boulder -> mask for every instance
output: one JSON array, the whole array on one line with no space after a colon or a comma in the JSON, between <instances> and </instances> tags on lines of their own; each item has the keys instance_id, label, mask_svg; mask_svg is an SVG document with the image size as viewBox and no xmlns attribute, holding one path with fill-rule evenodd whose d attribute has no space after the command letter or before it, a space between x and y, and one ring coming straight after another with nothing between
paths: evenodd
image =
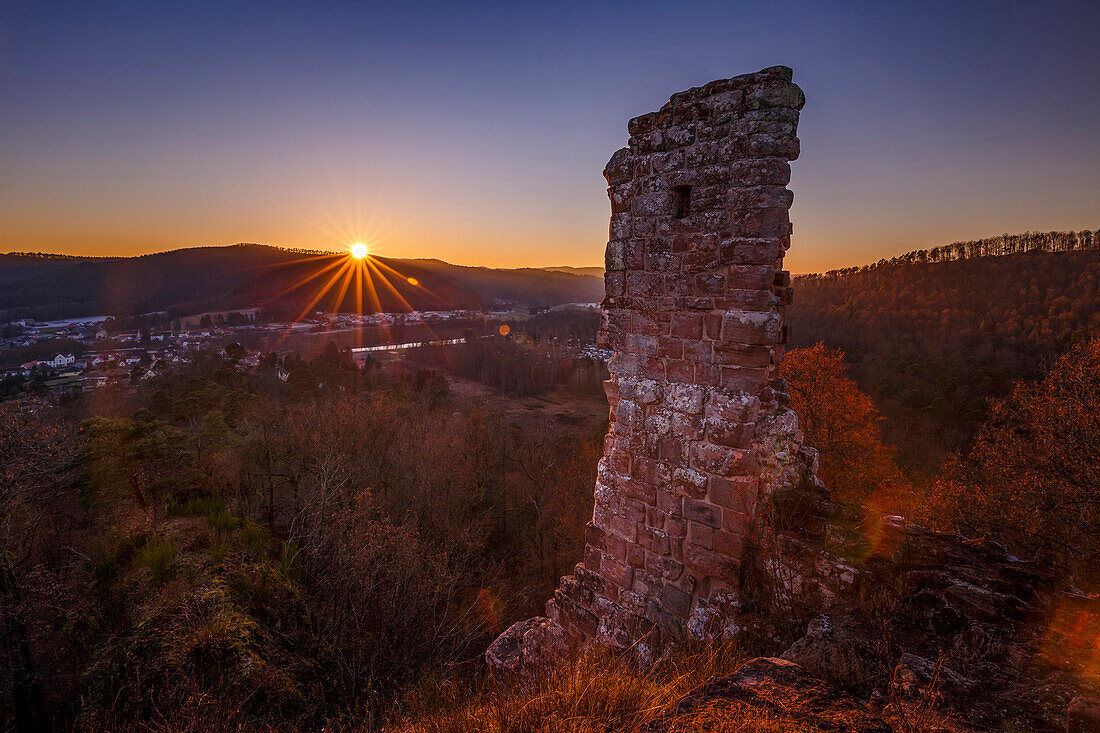
<instances>
[{"instance_id":1,"label":"boulder","mask_svg":"<svg viewBox=\"0 0 1100 733\"><path fill-rule=\"evenodd\" d=\"M978 686L976 681L955 672L943 664L914 654L904 653L901 657L895 670L893 687L897 697L909 700L924 700L928 698L937 703L942 701L953 707L963 707L975 692Z\"/></svg>"},{"instance_id":2,"label":"boulder","mask_svg":"<svg viewBox=\"0 0 1100 733\"><path fill-rule=\"evenodd\" d=\"M1100 730L1100 699L1094 698L1078 697L1071 700L1067 713L1067 722L1066 729L1067 733L1095 733Z\"/></svg>"},{"instance_id":3,"label":"boulder","mask_svg":"<svg viewBox=\"0 0 1100 733\"><path fill-rule=\"evenodd\" d=\"M885 664L881 631L872 624L847 615L825 614L808 622L805 635L780 654L781 658L798 664L810 674L849 689L865 688L890 671Z\"/></svg>"},{"instance_id":4,"label":"boulder","mask_svg":"<svg viewBox=\"0 0 1100 733\"><path fill-rule=\"evenodd\" d=\"M842 731L858 733L891 733L892 729L868 710L861 702L831 685L811 676L799 665L780 658L757 658L746 663L733 675L714 678L687 694L653 720L640 728L638 733L668 733L672 731L691 730L691 720L702 711L712 707L720 708L730 703L738 703L774 713L807 729L826 731ZM734 709L729 709L731 722L737 722L745 714Z\"/></svg>"},{"instance_id":5,"label":"boulder","mask_svg":"<svg viewBox=\"0 0 1100 733\"><path fill-rule=\"evenodd\" d=\"M495 680L506 689L518 689L531 682L539 673L547 670L567 657L569 649L566 633L555 621L546 617L534 617L513 624L492 643L485 653L485 660Z\"/></svg>"}]
</instances>

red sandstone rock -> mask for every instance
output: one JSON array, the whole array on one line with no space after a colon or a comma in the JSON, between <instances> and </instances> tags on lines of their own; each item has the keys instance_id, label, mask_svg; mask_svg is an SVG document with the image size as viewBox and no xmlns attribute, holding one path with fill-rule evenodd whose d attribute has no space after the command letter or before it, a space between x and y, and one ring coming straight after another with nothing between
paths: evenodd
<instances>
[{"instance_id":1,"label":"red sandstone rock","mask_svg":"<svg viewBox=\"0 0 1100 733\"><path fill-rule=\"evenodd\" d=\"M486 652L486 661L499 683L507 689L516 689L531 681L533 676L566 658L568 651L568 641L562 628L550 619L543 617L537 617L515 623L496 639Z\"/></svg>"},{"instance_id":2,"label":"red sandstone rock","mask_svg":"<svg viewBox=\"0 0 1100 733\"><path fill-rule=\"evenodd\" d=\"M812 474L794 415L773 382L786 338L782 309L791 296L781 260L790 244L789 161L798 156L797 119L805 98L786 67L775 67L676 93L660 111L634 118L628 125L629 146L614 153L605 170L611 207L602 321L597 342L615 351L610 363L611 432L600 465L593 516L581 565L563 580L548 608L548 616L576 641L634 648L644 658L666 639L721 634L734 626L726 616L737 605L743 547L751 540L758 503L768 502L776 486L789 491L794 477ZM496 644L492 664L510 664L505 653L521 654L524 647L513 641ZM528 638L532 630L514 627L508 633Z\"/></svg>"},{"instance_id":3,"label":"red sandstone rock","mask_svg":"<svg viewBox=\"0 0 1100 733\"><path fill-rule=\"evenodd\" d=\"M1100 730L1100 699L1079 697L1072 700L1068 707L1066 733L1094 733Z\"/></svg>"}]
</instances>

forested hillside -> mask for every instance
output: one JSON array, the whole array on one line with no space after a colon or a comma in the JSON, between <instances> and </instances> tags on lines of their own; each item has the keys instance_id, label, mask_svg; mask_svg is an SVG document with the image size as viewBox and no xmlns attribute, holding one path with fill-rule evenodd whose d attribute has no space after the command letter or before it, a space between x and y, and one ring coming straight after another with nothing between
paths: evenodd
<instances>
[{"instance_id":1,"label":"forested hillside","mask_svg":"<svg viewBox=\"0 0 1100 733\"><path fill-rule=\"evenodd\" d=\"M0 284L13 283L52 271L70 267L83 262L108 260L113 258L83 257L53 254L12 252L7 254L0 254Z\"/></svg>"},{"instance_id":2,"label":"forested hillside","mask_svg":"<svg viewBox=\"0 0 1100 733\"><path fill-rule=\"evenodd\" d=\"M862 268L796 278L794 303L788 310L793 346L808 346L821 341L842 351L859 386L871 395L885 416L887 440L897 445L902 463L932 471L947 453L965 447L987 411L988 399L1006 396L1017 379L1033 379L1044 373L1053 359L1077 343L1100 334L1100 310L1097 306L1100 259L1099 250L1062 247L1056 252L1039 248L1000 256L980 255L995 249L961 246L931 250ZM926 253L951 250L964 258L937 260ZM1069 240L1048 235L1031 235L1033 243Z\"/></svg>"},{"instance_id":3,"label":"forested hillside","mask_svg":"<svg viewBox=\"0 0 1100 733\"><path fill-rule=\"evenodd\" d=\"M869 265L831 270L823 274L815 274L806 277L828 278L860 273L885 265L922 262L943 262L981 257L1010 255L1036 251L1049 252L1063 252L1093 249L1100 249L1100 231L1083 230L1079 232L1069 231L1029 232L1013 235L1006 234L977 240L961 241L926 249L911 251L888 260L884 259Z\"/></svg>"}]
</instances>

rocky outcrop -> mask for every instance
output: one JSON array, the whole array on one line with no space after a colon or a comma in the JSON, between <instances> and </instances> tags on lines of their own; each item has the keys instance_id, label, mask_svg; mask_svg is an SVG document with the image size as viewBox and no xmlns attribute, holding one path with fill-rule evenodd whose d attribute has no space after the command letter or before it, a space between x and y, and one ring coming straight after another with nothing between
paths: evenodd
<instances>
[{"instance_id":1,"label":"rocky outcrop","mask_svg":"<svg viewBox=\"0 0 1100 733\"><path fill-rule=\"evenodd\" d=\"M813 564L825 578L854 574L851 580L819 606L800 637L776 658L751 660L732 676L716 678L690 693L643 730L651 732L689 730L693 714L718 702L737 702L737 707L715 707L707 721L739 724L761 709L813 730L970 731L988 730L1067 731L1100 731L1100 668L1096 641L1100 636L1100 599L1062 591L1048 568L1020 560L996 543L923 530L893 516L874 524L871 539L837 536L856 529L837 520L830 528L834 546L866 548L864 556L841 561L818 547ZM791 625L790 616L767 614L764 624ZM810 573L802 581L813 583Z\"/></svg>"},{"instance_id":2,"label":"rocky outcrop","mask_svg":"<svg viewBox=\"0 0 1100 733\"><path fill-rule=\"evenodd\" d=\"M1080 690L1094 690L1100 679L1094 652L1100 618L1100 600L1061 591L1056 577L1046 567L1018 559L997 543L924 530L896 517L885 517L874 526L871 546L865 538L837 537L857 530L838 521L830 528L837 545L850 548L858 544L868 548L863 557L841 561L822 551L819 556L820 565L836 564L855 574L854 582L820 608L801 637L780 656L868 701L879 700L884 706L882 717L902 730L918 719L946 730L1001 729L1063 731L1069 702Z\"/></svg>"},{"instance_id":3,"label":"rocky outcrop","mask_svg":"<svg viewBox=\"0 0 1100 733\"><path fill-rule=\"evenodd\" d=\"M715 707L732 722L745 717L744 711L727 707L731 702L781 715L783 721L799 725L800 729L820 731L843 731L851 733L892 733L893 729L856 699L832 685L813 677L795 663L776 658L759 658L746 663L733 675L713 679L686 695L652 721L640 729L638 733L666 733L695 730L695 720L702 710Z\"/></svg>"},{"instance_id":4,"label":"rocky outcrop","mask_svg":"<svg viewBox=\"0 0 1100 733\"><path fill-rule=\"evenodd\" d=\"M570 644L563 629L547 617L535 617L512 625L491 644L485 655L486 662L500 685L505 688L520 688L540 674L548 671L555 664L565 660L570 650Z\"/></svg>"}]
</instances>

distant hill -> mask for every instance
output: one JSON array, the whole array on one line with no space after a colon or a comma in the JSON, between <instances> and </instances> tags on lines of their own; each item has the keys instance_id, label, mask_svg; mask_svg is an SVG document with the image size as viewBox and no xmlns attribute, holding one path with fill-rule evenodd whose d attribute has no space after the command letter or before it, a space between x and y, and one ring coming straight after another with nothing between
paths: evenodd
<instances>
[{"instance_id":1,"label":"distant hill","mask_svg":"<svg viewBox=\"0 0 1100 733\"><path fill-rule=\"evenodd\" d=\"M1079 232L1070 231L1028 232L1013 235L1007 234L976 240L962 241L927 249L916 250L888 259L882 259L875 263L863 266L831 270L825 273L808 275L802 277L826 278L850 275L889 265L952 261L980 257L1009 255L1035 251L1050 252L1064 252L1095 249L1100 249L1100 230L1083 230Z\"/></svg>"},{"instance_id":2,"label":"distant hill","mask_svg":"<svg viewBox=\"0 0 1100 733\"><path fill-rule=\"evenodd\" d=\"M0 317L60 318L85 315L132 314L171 309L181 313L258 305L275 310L305 308L339 268L320 272L340 256L288 250L257 244L241 244L224 247L198 247L127 258L88 258L12 253L0 257ZM398 311L416 309L478 308L509 300L525 307L577 301L599 301L603 292L602 278L530 268L506 270L457 266L437 260L374 258L376 307L367 286L363 295L364 310ZM314 305L319 310L355 310L355 284L351 282L341 302L335 302L344 278L337 278L330 292ZM309 280L301 288L292 289L295 283ZM412 286L407 278L414 278L420 284Z\"/></svg>"},{"instance_id":3,"label":"distant hill","mask_svg":"<svg viewBox=\"0 0 1100 733\"><path fill-rule=\"evenodd\" d=\"M901 457L914 465L932 470L946 451L964 447L986 413L988 399L1006 396L1016 381L1041 376L1051 360L1079 341L1100 335L1100 252L1097 237L1051 233L1020 235L1008 240L1022 243L1077 242L1077 246L1048 251L1044 246L1023 247L1012 253L961 247L962 258L940 259L898 258L862 268L794 278L795 298L787 312L793 347L822 342L845 351L854 378L874 399L887 418L887 437L899 447Z\"/></svg>"},{"instance_id":4,"label":"distant hill","mask_svg":"<svg viewBox=\"0 0 1100 733\"><path fill-rule=\"evenodd\" d=\"M585 275L602 278L604 274L604 268L599 266L585 267L557 266L559 267L543 267L538 269L553 272L559 272L578 275Z\"/></svg>"},{"instance_id":5,"label":"distant hill","mask_svg":"<svg viewBox=\"0 0 1100 733\"><path fill-rule=\"evenodd\" d=\"M16 282L52 271L66 268L78 263L93 260L112 259L110 258L90 258L67 255L30 253L14 253L0 254L0 284Z\"/></svg>"}]
</instances>

